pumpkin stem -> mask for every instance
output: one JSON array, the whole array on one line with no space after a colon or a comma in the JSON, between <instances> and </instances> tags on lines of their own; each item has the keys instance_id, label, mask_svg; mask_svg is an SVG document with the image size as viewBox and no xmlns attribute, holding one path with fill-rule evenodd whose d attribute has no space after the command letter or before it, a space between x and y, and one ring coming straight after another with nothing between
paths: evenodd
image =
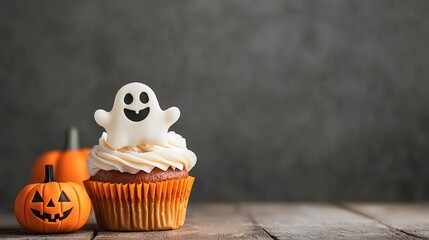
<instances>
[{"instance_id":1,"label":"pumpkin stem","mask_svg":"<svg viewBox=\"0 0 429 240\"><path fill-rule=\"evenodd\" d=\"M77 128L73 126L68 129L66 136L65 146L65 150L78 150L79 148L79 139L78 132Z\"/></svg>"},{"instance_id":2,"label":"pumpkin stem","mask_svg":"<svg viewBox=\"0 0 429 240\"><path fill-rule=\"evenodd\" d=\"M53 165L45 165L45 176L44 183L53 182L55 181L53 167Z\"/></svg>"}]
</instances>

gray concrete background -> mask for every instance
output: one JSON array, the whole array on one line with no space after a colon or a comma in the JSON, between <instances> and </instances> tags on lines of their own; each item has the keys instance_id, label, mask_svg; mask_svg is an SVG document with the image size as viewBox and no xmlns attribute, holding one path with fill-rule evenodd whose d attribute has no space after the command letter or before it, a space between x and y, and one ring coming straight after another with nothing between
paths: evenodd
<instances>
[{"instance_id":1,"label":"gray concrete background","mask_svg":"<svg viewBox=\"0 0 429 240\"><path fill-rule=\"evenodd\" d=\"M116 92L125 82L142 81L154 89L163 108L178 106L183 114L172 129L187 138L189 148L198 155L198 163L191 173L197 178L191 201L278 200L429 200L429 1L228 1L74 1L0 1L0 208L11 210L16 193L28 182L31 165L38 155L49 149L61 148L65 128L73 124L80 128L82 146L96 145L102 130L93 119L93 113L97 108L110 109Z\"/></svg>"}]
</instances>

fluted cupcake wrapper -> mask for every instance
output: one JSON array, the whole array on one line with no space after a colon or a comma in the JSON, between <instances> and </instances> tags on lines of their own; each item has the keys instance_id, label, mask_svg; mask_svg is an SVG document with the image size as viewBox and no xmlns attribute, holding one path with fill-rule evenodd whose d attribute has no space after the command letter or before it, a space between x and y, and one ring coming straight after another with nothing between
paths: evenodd
<instances>
[{"instance_id":1,"label":"fluted cupcake wrapper","mask_svg":"<svg viewBox=\"0 0 429 240\"><path fill-rule=\"evenodd\" d=\"M184 224L187 206L192 186L194 181L194 177L189 176L186 178L169 180L155 183L141 183L125 184L109 183L87 180L83 182L92 202L97 222L100 227L107 230L123 231L162 230L179 228Z\"/></svg>"}]
</instances>

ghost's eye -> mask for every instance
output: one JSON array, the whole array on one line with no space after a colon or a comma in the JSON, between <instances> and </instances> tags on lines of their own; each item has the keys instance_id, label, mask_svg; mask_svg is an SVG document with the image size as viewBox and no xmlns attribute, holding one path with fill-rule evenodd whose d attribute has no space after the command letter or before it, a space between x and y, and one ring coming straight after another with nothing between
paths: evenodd
<instances>
[{"instance_id":1,"label":"ghost's eye","mask_svg":"<svg viewBox=\"0 0 429 240\"><path fill-rule=\"evenodd\" d=\"M140 101L143 103L147 103L149 100L149 98L146 92L142 92L140 95Z\"/></svg>"},{"instance_id":2,"label":"ghost's eye","mask_svg":"<svg viewBox=\"0 0 429 240\"><path fill-rule=\"evenodd\" d=\"M124 98L124 102L128 105L132 103L133 101L133 96L129 93L127 93Z\"/></svg>"}]
</instances>

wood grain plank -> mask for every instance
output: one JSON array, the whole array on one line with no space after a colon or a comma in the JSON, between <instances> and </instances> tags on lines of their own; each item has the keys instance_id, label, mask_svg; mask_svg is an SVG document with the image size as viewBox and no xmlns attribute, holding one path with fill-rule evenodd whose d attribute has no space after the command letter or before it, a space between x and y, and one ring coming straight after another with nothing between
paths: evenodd
<instances>
[{"instance_id":1,"label":"wood grain plank","mask_svg":"<svg viewBox=\"0 0 429 240\"><path fill-rule=\"evenodd\" d=\"M94 234L94 230L80 230L76 232L71 233L59 234L36 234L28 232L21 228L17 228L19 229L0 229L0 238L3 239L58 239L76 239L89 240L93 239Z\"/></svg>"},{"instance_id":2,"label":"wood grain plank","mask_svg":"<svg viewBox=\"0 0 429 240\"><path fill-rule=\"evenodd\" d=\"M262 227L272 236L277 239L415 239L415 238L396 230L390 228L374 220L333 205L326 204L281 203L243 203L241 208L243 213L248 214L253 218L256 223Z\"/></svg>"},{"instance_id":3,"label":"wood grain plank","mask_svg":"<svg viewBox=\"0 0 429 240\"><path fill-rule=\"evenodd\" d=\"M188 210L185 225L180 229L169 231L126 232L114 232L102 231L98 233L95 239L112 239L116 238L125 239L168 239L172 238L177 239L259 239L273 239L261 228L254 225L248 217L241 215L238 211L237 205L233 204L193 204L188 207Z\"/></svg>"},{"instance_id":4,"label":"wood grain plank","mask_svg":"<svg viewBox=\"0 0 429 240\"><path fill-rule=\"evenodd\" d=\"M32 233L20 227L13 213L2 213L0 216L0 239L62 239L75 239L90 240L94 238L96 226L95 221L95 216L91 215L86 225L80 230L72 233L56 234L38 234Z\"/></svg>"},{"instance_id":5,"label":"wood grain plank","mask_svg":"<svg viewBox=\"0 0 429 240\"><path fill-rule=\"evenodd\" d=\"M381 204L367 203L346 203L345 205L360 213L361 213L391 227L422 238L429 238L429 203L415 203L411 204L397 203L385 203Z\"/></svg>"}]
</instances>

